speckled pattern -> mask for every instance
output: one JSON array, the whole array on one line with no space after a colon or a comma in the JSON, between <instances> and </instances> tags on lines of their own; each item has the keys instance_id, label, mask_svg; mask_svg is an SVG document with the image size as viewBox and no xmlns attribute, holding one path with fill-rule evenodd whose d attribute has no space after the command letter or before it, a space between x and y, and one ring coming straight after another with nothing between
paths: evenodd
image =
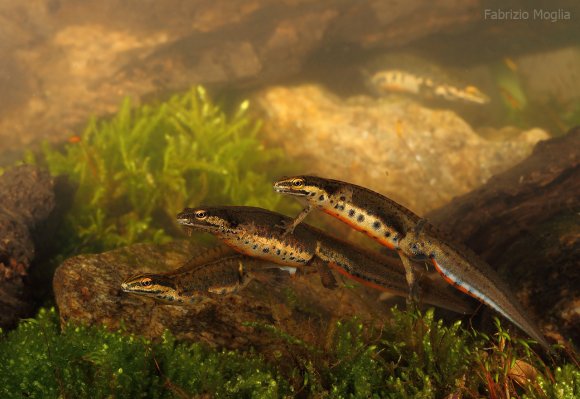
<instances>
[{"instance_id":1,"label":"speckled pattern","mask_svg":"<svg viewBox=\"0 0 580 399\"><path fill-rule=\"evenodd\" d=\"M62 322L80 322L92 325L104 324L113 330L123 325L128 331L154 338L160 336L167 328L180 339L205 342L212 346L241 349L247 349L252 346L264 352L267 357L275 348L284 351L284 345L274 336L259 329L245 326L243 322L257 322L275 326L309 342L323 343L326 338L326 332L338 318L358 317L367 324L379 323L388 315L388 306L377 302L378 293L362 287L355 290L341 286L335 290L328 290L322 287L317 274L302 276L285 284L266 285L255 280L239 293L216 301L188 306L156 305L152 300L136 298L122 292L120 286L123 280L137 272L165 272L177 268L201 251L199 247L184 241L177 242L161 246L141 244L97 255L82 255L67 260L57 269L54 279L55 296Z\"/></svg>"},{"instance_id":2,"label":"speckled pattern","mask_svg":"<svg viewBox=\"0 0 580 399\"><path fill-rule=\"evenodd\" d=\"M361 248L331 236L325 232L303 223L297 226L291 234L285 234L282 225L286 225L292 220L288 217L262 208L236 206L223 206L219 207L204 207L197 209L187 209L178 215L178 219L184 226L212 233L227 244L243 253L287 266L297 266L316 270L313 264L314 260L323 260L326 267L332 267L341 274L381 291L385 291L402 296L407 296L408 290L403 267L400 263L392 259ZM424 280L422 300L426 303L434 304L463 313L468 312L472 308L459 297L451 295L444 289L439 289L428 280ZM198 211L204 215L200 220L197 216ZM269 249L268 253L262 250Z\"/></svg>"}]
</instances>

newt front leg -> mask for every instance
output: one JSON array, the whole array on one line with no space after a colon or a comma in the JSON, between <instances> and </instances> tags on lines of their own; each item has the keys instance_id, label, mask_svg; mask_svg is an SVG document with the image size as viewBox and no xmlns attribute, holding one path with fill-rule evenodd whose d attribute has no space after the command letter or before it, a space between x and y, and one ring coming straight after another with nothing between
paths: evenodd
<instances>
[{"instance_id":1,"label":"newt front leg","mask_svg":"<svg viewBox=\"0 0 580 399\"><path fill-rule=\"evenodd\" d=\"M292 234L297 225L299 225L308 215L314 208L309 204L290 222L285 220L279 223L276 227L282 228L284 230L282 234L283 237L289 234Z\"/></svg>"},{"instance_id":2,"label":"newt front leg","mask_svg":"<svg viewBox=\"0 0 580 399\"><path fill-rule=\"evenodd\" d=\"M328 263L317 257L315 257L310 261L310 265L314 267L320 276L321 282L324 287L328 289L334 289L338 287L338 284L330 268Z\"/></svg>"}]
</instances>

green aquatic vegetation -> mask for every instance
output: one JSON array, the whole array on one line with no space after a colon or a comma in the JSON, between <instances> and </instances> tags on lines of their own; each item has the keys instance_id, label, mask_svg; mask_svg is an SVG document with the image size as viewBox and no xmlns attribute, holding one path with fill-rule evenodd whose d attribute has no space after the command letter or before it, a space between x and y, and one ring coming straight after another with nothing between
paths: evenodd
<instances>
[{"instance_id":1,"label":"green aquatic vegetation","mask_svg":"<svg viewBox=\"0 0 580 399\"><path fill-rule=\"evenodd\" d=\"M52 310L42 310L36 318L22 322L17 329L0 338L0 397L65 397L127 397L182 398L195 396L271 398L280 397L379 398L429 398L460 397L465 399L486 397L499 398L577 398L580 391L580 370L576 364L567 364L563 361L546 363L530 348L527 341L513 338L497 323L497 333L490 336L464 329L458 321L450 326L435 318L431 310L425 313L393 311L393 318L380 327L366 328L357 320L338 322L329 340L322 346L305 342L272 326L252 322L252 327L269 333L282 342L284 350L268 362L251 350L245 353L212 349L200 344L179 343L167 332L156 343L124 332L110 332L104 328L67 325L61 330L56 312Z\"/></svg>"},{"instance_id":2,"label":"green aquatic vegetation","mask_svg":"<svg viewBox=\"0 0 580 399\"><path fill-rule=\"evenodd\" d=\"M569 105L564 109L560 112L560 116L563 126L562 133L566 133L568 130L580 125L580 101L577 100Z\"/></svg>"},{"instance_id":3,"label":"green aquatic vegetation","mask_svg":"<svg viewBox=\"0 0 580 399\"><path fill-rule=\"evenodd\" d=\"M269 186L272 178L280 173L282 154L280 150L264 148L257 135L261 124L248 116L249 103L244 100L229 117L220 107L213 104L202 87L198 87L185 94L176 95L161 104L133 107L129 98L123 102L117 114L106 120L92 119L82 134L70 140L62 151L45 143L41 155L29 155L29 160L47 165L53 175L65 174L76 187L72 208L68 215L65 238L73 237L69 252L100 251L143 241L164 242L179 231L174 221L175 215L185 207L201 204L228 204L260 206L271 209L276 208L280 199Z\"/></svg>"},{"instance_id":4,"label":"green aquatic vegetation","mask_svg":"<svg viewBox=\"0 0 580 399\"><path fill-rule=\"evenodd\" d=\"M531 395L523 395L522 398L534 398L538 397L543 398L576 398L580 397L580 371L578 367L567 363L566 365L556 368L552 377L545 375L539 375L537 385L540 389L539 392L543 391L546 395L536 395L535 393Z\"/></svg>"},{"instance_id":5,"label":"green aquatic vegetation","mask_svg":"<svg viewBox=\"0 0 580 399\"><path fill-rule=\"evenodd\" d=\"M171 335L166 333L160 342L154 343L142 338L119 332L110 332L102 328L67 325L60 331L57 313L52 310L41 310L36 318L22 322L18 328L0 340L0 397L5 398L88 398L125 397L170 398L206 394L212 397L232 397L277 398L281 392L291 393L291 389L285 381L256 355L248 356L229 351L215 351L198 344L181 344L176 342Z\"/></svg>"},{"instance_id":6,"label":"green aquatic vegetation","mask_svg":"<svg viewBox=\"0 0 580 399\"><path fill-rule=\"evenodd\" d=\"M576 366L569 364L558 366L553 370L533 351L528 340L515 338L503 329L497 317L495 323L497 332L492 339L481 333L477 333L478 336L483 337L487 350L479 350L475 355L474 370L482 384L487 396L498 398L510 398L515 396L532 399L557 398L576 398L580 393L580 369ZM569 354L573 361L573 354Z\"/></svg>"},{"instance_id":7,"label":"green aquatic vegetation","mask_svg":"<svg viewBox=\"0 0 580 399\"><path fill-rule=\"evenodd\" d=\"M365 335L363 325L353 320L348 322L339 322L335 331L333 357L328 371L326 371L327 379L330 383L330 392L332 397L385 397L388 393L388 387L385 383L386 373L385 363L380 354L379 344L375 343L369 343Z\"/></svg>"},{"instance_id":8,"label":"green aquatic vegetation","mask_svg":"<svg viewBox=\"0 0 580 399\"><path fill-rule=\"evenodd\" d=\"M403 312L393 309L393 319L390 323L391 328L386 329L382 338L383 354L388 363L388 367L393 371L388 377L386 382L389 389L400 393L402 397L414 398L419 397L440 397L445 394L462 392L465 383L464 378L470 365L473 354L480 345L470 332L462 327L460 320L449 326L444 325L442 320L435 320L433 309L429 310L424 314Z\"/></svg>"},{"instance_id":9,"label":"green aquatic vegetation","mask_svg":"<svg viewBox=\"0 0 580 399\"><path fill-rule=\"evenodd\" d=\"M445 397L478 398L484 397L505 398L517 397L528 398L575 398L580 389L580 370L576 365L568 364L551 368L531 350L527 340L514 339L496 322L498 332L491 337L464 328L459 321L449 326L435 319L433 309L424 313L399 311L393 308L393 318L384 324L381 329L366 329L356 320L337 323L331 342L324 348L313 347L270 326L262 328L287 341L298 369L293 374L302 376L302 384L294 389L298 392L307 392L314 397L353 398L441 398ZM530 380L524 380L518 376L514 364L520 365L524 371L535 370Z\"/></svg>"}]
</instances>

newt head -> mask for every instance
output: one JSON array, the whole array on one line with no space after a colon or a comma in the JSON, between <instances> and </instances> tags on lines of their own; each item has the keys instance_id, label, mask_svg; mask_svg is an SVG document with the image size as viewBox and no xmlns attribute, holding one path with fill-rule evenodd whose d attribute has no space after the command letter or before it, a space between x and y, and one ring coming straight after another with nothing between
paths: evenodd
<instances>
[{"instance_id":1,"label":"newt head","mask_svg":"<svg viewBox=\"0 0 580 399\"><path fill-rule=\"evenodd\" d=\"M158 274L146 273L144 274L139 274L126 279L121 285L122 291L131 294L149 297L163 302L170 303L179 301L176 284L169 277Z\"/></svg>"},{"instance_id":2,"label":"newt head","mask_svg":"<svg viewBox=\"0 0 580 399\"><path fill-rule=\"evenodd\" d=\"M309 196L310 192L306 187L306 182L304 177L299 176L295 177L283 178L273 183L274 190L279 193L285 194L289 194L297 196Z\"/></svg>"},{"instance_id":3,"label":"newt head","mask_svg":"<svg viewBox=\"0 0 580 399\"><path fill-rule=\"evenodd\" d=\"M470 85L464 88L463 93L462 99L479 104L484 104L489 103L490 100L488 96L481 91L475 86Z\"/></svg>"},{"instance_id":4,"label":"newt head","mask_svg":"<svg viewBox=\"0 0 580 399\"><path fill-rule=\"evenodd\" d=\"M176 216L178 224L190 229L208 232L214 234L234 230L235 226L228 214L226 209L222 209L215 207L207 207L203 208L187 208Z\"/></svg>"},{"instance_id":5,"label":"newt head","mask_svg":"<svg viewBox=\"0 0 580 399\"><path fill-rule=\"evenodd\" d=\"M328 199L330 195L334 194L339 187L335 181L314 176L300 175L302 176L286 177L281 179L273 183L275 191L282 194L286 194L301 197L305 197L310 202L324 201Z\"/></svg>"}]
</instances>

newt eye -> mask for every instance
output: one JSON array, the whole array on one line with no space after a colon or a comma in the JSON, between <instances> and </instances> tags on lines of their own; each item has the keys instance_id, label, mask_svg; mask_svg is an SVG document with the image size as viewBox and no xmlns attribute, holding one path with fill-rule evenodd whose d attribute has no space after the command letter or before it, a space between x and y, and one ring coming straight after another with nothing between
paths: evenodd
<instances>
[{"instance_id":1,"label":"newt eye","mask_svg":"<svg viewBox=\"0 0 580 399\"><path fill-rule=\"evenodd\" d=\"M148 287L152 285L153 284L151 280L149 279L145 279L147 280L142 280L140 284L144 287Z\"/></svg>"},{"instance_id":2,"label":"newt eye","mask_svg":"<svg viewBox=\"0 0 580 399\"><path fill-rule=\"evenodd\" d=\"M304 183L304 179L300 178L296 178L291 181L292 187L296 189L300 189L300 188L304 187L305 181Z\"/></svg>"},{"instance_id":3,"label":"newt eye","mask_svg":"<svg viewBox=\"0 0 580 399\"><path fill-rule=\"evenodd\" d=\"M195 215L196 219L201 220L207 218L207 212L203 210L199 210L195 212Z\"/></svg>"}]
</instances>

